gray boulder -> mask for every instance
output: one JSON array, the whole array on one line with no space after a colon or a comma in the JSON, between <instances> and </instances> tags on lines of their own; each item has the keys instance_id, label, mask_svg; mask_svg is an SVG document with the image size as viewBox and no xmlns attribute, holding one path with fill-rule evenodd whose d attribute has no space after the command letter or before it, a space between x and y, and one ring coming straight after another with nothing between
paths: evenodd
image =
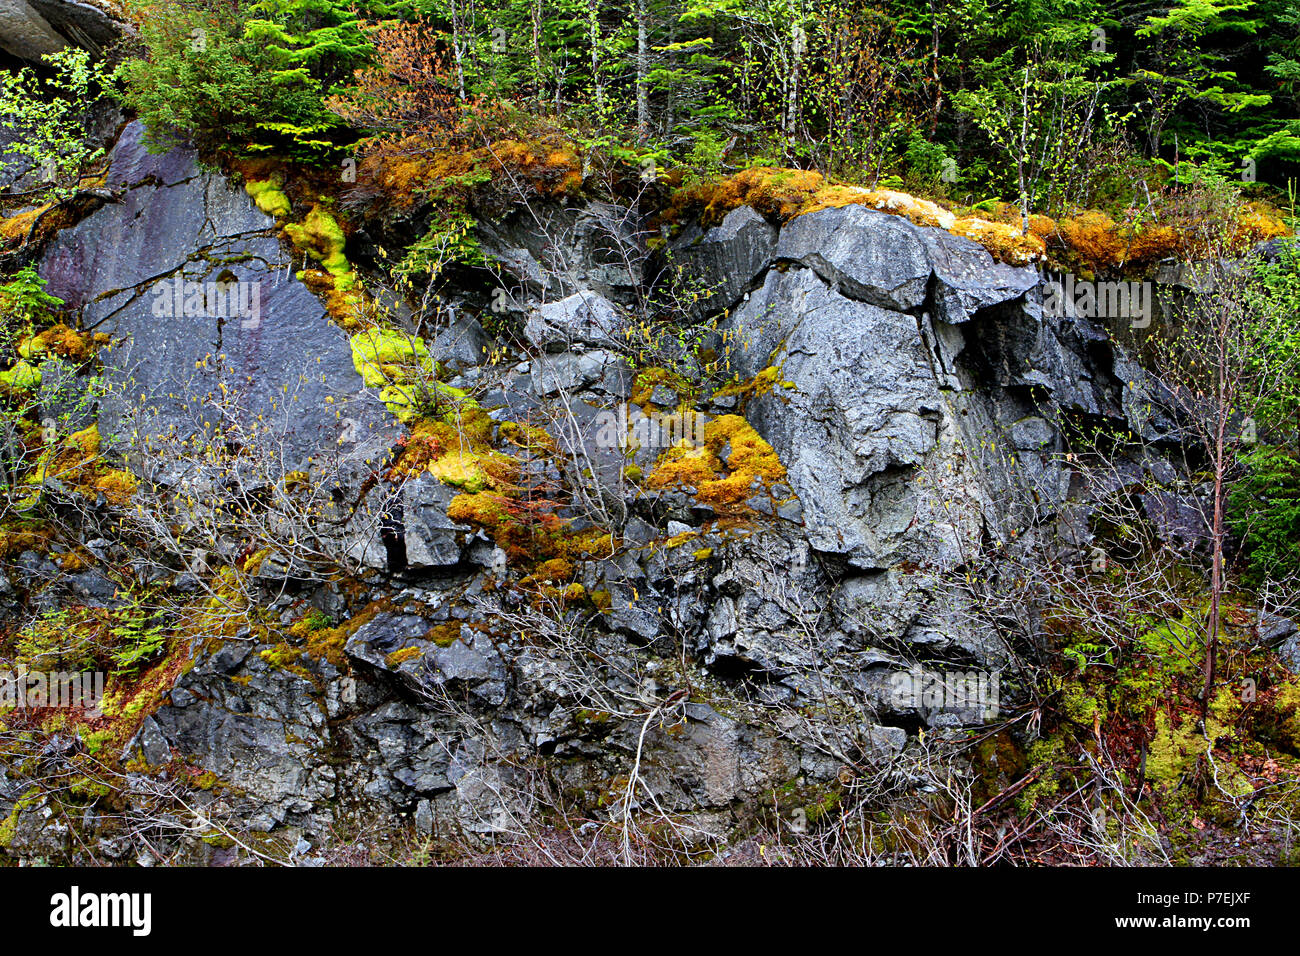
<instances>
[{"instance_id":1,"label":"gray boulder","mask_svg":"<svg viewBox=\"0 0 1300 956\"><path fill-rule=\"evenodd\" d=\"M900 217L878 212L858 204L821 210L797 217L783 227L776 251L777 258L796 261L814 271L842 294L883 308L904 312L919 308L925 300L931 268L926 248L913 224Z\"/></svg>"},{"instance_id":2,"label":"gray boulder","mask_svg":"<svg viewBox=\"0 0 1300 956\"><path fill-rule=\"evenodd\" d=\"M0 7L0 47L8 53L21 59L38 60L41 56L62 50L67 42L26 0L9 0Z\"/></svg>"},{"instance_id":3,"label":"gray boulder","mask_svg":"<svg viewBox=\"0 0 1300 956\"><path fill-rule=\"evenodd\" d=\"M733 305L772 262L777 243L778 230L748 205L729 212L719 226L706 230L692 223L672 242L670 263L683 279L683 293L698 293L701 297L690 306L693 313L701 316L721 311Z\"/></svg>"},{"instance_id":4,"label":"gray boulder","mask_svg":"<svg viewBox=\"0 0 1300 956\"><path fill-rule=\"evenodd\" d=\"M792 260L812 269L847 296L886 308L904 312L918 310L931 294L930 279L935 279L933 310L937 317L954 325L965 321L979 310L1017 299L1039 283L1038 273L1030 267L1015 267L996 262L980 244L938 228L917 226L906 219L854 204L815 211L798 217L783 226L775 257Z\"/></svg>"},{"instance_id":5,"label":"gray boulder","mask_svg":"<svg viewBox=\"0 0 1300 956\"><path fill-rule=\"evenodd\" d=\"M318 756L326 749L328 738L327 715L313 683L301 675L268 662L249 643L229 645L217 654L199 653L195 668L179 679L168 700L153 716L157 734L152 727L137 742L139 748L161 756L165 747L174 749L216 774L225 783L241 789L257 802L258 812L247 820L252 829L268 830L294 816L311 816L316 807L335 795L335 770ZM247 678L237 684L231 677Z\"/></svg>"},{"instance_id":6,"label":"gray boulder","mask_svg":"<svg viewBox=\"0 0 1300 956\"><path fill-rule=\"evenodd\" d=\"M529 342L541 352L559 352L568 350L577 345L600 347L616 346L618 342L617 334L622 324L619 314L609 301L597 293L585 291L573 294L559 301L540 305L531 312L525 326L524 333Z\"/></svg>"},{"instance_id":7,"label":"gray boulder","mask_svg":"<svg viewBox=\"0 0 1300 956\"><path fill-rule=\"evenodd\" d=\"M996 261L983 246L965 237L957 236L939 228L918 228L917 232L926 247L935 279L933 310L939 319L952 324L961 324L981 310L1019 299L1039 284L1041 276L1030 266L1014 266Z\"/></svg>"},{"instance_id":8,"label":"gray boulder","mask_svg":"<svg viewBox=\"0 0 1300 956\"><path fill-rule=\"evenodd\" d=\"M857 568L886 568L906 557L949 560L959 548L957 538L975 534L980 525L978 512L967 514L955 525L934 502L929 503L915 480L916 468L934 463L938 445L953 446L958 440L947 421L949 412L932 373L930 357L914 317L847 298L826 284L813 269L798 269L769 273L763 288L731 316L732 327L745 330L732 361L742 378L757 374L771 361L781 367L781 378L793 385L757 399L748 410L749 419L780 455L801 505L809 542L815 550L845 555Z\"/></svg>"},{"instance_id":9,"label":"gray boulder","mask_svg":"<svg viewBox=\"0 0 1300 956\"><path fill-rule=\"evenodd\" d=\"M76 0L7 0L0 7L0 48L21 59L34 61L46 54L61 50L70 43L99 54L129 29L122 23L113 19L97 6Z\"/></svg>"}]
</instances>

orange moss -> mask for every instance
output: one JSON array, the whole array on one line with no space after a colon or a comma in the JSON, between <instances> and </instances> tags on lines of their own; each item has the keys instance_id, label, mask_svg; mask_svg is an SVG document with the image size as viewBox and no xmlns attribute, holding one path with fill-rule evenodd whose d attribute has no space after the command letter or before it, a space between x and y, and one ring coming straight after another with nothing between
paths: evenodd
<instances>
[{"instance_id":1,"label":"orange moss","mask_svg":"<svg viewBox=\"0 0 1300 956\"><path fill-rule=\"evenodd\" d=\"M325 299L327 312L339 326L350 332L359 331L374 324L373 307L368 298L361 292L354 290L339 290L334 287L333 278L326 273L319 273L329 279L329 287L325 294Z\"/></svg>"},{"instance_id":2,"label":"orange moss","mask_svg":"<svg viewBox=\"0 0 1300 956\"><path fill-rule=\"evenodd\" d=\"M1234 244L1251 245L1290 234L1278 211L1261 203L1247 203L1237 222L1233 235Z\"/></svg>"},{"instance_id":3,"label":"orange moss","mask_svg":"<svg viewBox=\"0 0 1300 956\"><path fill-rule=\"evenodd\" d=\"M50 208L51 204L47 204L28 210L20 212L0 220L0 236L10 242L18 242L24 239L30 231L34 223Z\"/></svg>"},{"instance_id":4,"label":"orange moss","mask_svg":"<svg viewBox=\"0 0 1300 956\"><path fill-rule=\"evenodd\" d=\"M475 149L439 149L431 151L424 136L416 135L394 143L383 151L365 159L360 170L361 176L379 187L393 206L409 209L432 190L440 191L445 200L447 190L463 199L485 182L525 182L539 195L562 198L576 195L582 188L582 161L576 147L558 134L552 133L528 140L506 139Z\"/></svg>"},{"instance_id":5,"label":"orange moss","mask_svg":"<svg viewBox=\"0 0 1300 956\"><path fill-rule=\"evenodd\" d=\"M486 491L457 495L448 506L447 516L454 522L483 529L506 554L510 561L537 567L555 559L581 560L589 558L607 558L613 555L616 545L612 533L595 526L578 532L571 531L571 520L559 517L554 511L555 503L532 501ZM551 574L564 565L551 565Z\"/></svg>"},{"instance_id":6,"label":"orange moss","mask_svg":"<svg viewBox=\"0 0 1300 956\"><path fill-rule=\"evenodd\" d=\"M1185 241L1171 225L1151 224L1139 230L1128 224L1117 230L1122 250L1119 264L1132 263L1146 264L1160 259L1178 255L1185 250Z\"/></svg>"},{"instance_id":7,"label":"orange moss","mask_svg":"<svg viewBox=\"0 0 1300 956\"><path fill-rule=\"evenodd\" d=\"M574 564L566 558L553 558L541 562L532 573L521 580L520 585L525 586L533 584L550 584L567 582L571 580L575 572Z\"/></svg>"},{"instance_id":8,"label":"orange moss","mask_svg":"<svg viewBox=\"0 0 1300 956\"><path fill-rule=\"evenodd\" d=\"M109 470L94 480L93 486L102 493L109 502L120 507L128 504L138 488L139 483L135 476L128 471L118 470Z\"/></svg>"},{"instance_id":9,"label":"orange moss","mask_svg":"<svg viewBox=\"0 0 1300 956\"><path fill-rule=\"evenodd\" d=\"M1061 258L1094 272L1146 266L1164 258L1194 258L1205 253L1196 247L1196 223L1163 222L1119 223L1104 212L1089 210L1057 221L1052 229L1043 229L1039 234L1046 237L1050 248ZM1288 230L1277 212L1259 203L1247 203L1230 229L1229 244L1232 248L1243 249L1262 241L1288 234Z\"/></svg>"},{"instance_id":10,"label":"orange moss","mask_svg":"<svg viewBox=\"0 0 1300 956\"><path fill-rule=\"evenodd\" d=\"M1114 267L1121 261L1122 251L1115 222L1109 215L1096 210L1088 210L1075 217L1057 220L1056 240L1053 244L1056 248L1069 252L1082 261L1090 264L1094 269L1101 270Z\"/></svg>"},{"instance_id":11,"label":"orange moss","mask_svg":"<svg viewBox=\"0 0 1300 956\"><path fill-rule=\"evenodd\" d=\"M491 531L509 520L508 500L500 495L480 492L457 495L448 505L447 515L453 522L480 527Z\"/></svg>"},{"instance_id":12,"label":"orange moss","mask_svg":"<svg viewBox=\"0 0 1300 956\"><path fill-rule=\"evenodd\" d=\"M296 276L310 291L319 296L326 296L335 291L334 284L334 277L322 269L318 269L313 266L309 266L297 272Z\"/></svg>"},{"instance_id":13,"label":"orange moss","mask_svg":"<svg viewBox=\"0 0 1300 956\"><path fill-rule=\"evenodd\" d=\"M60 323L30 338L19 346L19 352L26 358L34 358L49 353L74 361L81 362L94 357L98 348L109 343L111 337L104 333L89 334L76 331L65 324Z\"/></svg>"},{"instance_id":14,"label":"orange moss","mask_svg":"<svg viewBox=\"0 0 1300 956\"><path fill-rule=\"evenodd\" d=\"M1021 235L1020 227L1005 223L990 222L982 219L965 218L957 220L949 230L952 234L968 238L980 244L997 260L1015 265L1025 265L1043 257L1047 249L1043 240L1031 232L1027 235Z\"/></svg>"},{"instance_id":15,"label":"orange moss","mask_svg":"<svg viewBox=\"0 0 1300 956\"><path fill-rule=\"evenodd\" d=\"M1038 214L1030 214L1028 221L1029 230L1031 234L1046 242L1057 230L1057 225L1055 220L1047 216Z\"/></svg>"},{"instance_id":16,"label":"orange moss","mask_svg":"<svg viewBox=\"0 0 1300 956\"><path fill-rule=\"evenodd\" d=\"M88 428L70 435L51 450L42 466L38 470L38 480L56 478L71 483L92 478L85 471L98 460L100 447L100 437L96 425Z\"/></svg>"},{"instance_id":17,"label":"orange moss","mask_svg":"<svg viewBox=\"0 0 1300 956\"><path fill-rule=\"evenodd\" d=\"M597 527L593 527L577 534L568 536L563 543L563 553L573 559L608 559L614 555L617 545L616 540L611 532Z\"/></svg>"},{"instance_id":18,"label":"orange moss","mask_svg":"<svg viewBox=\"0 0 1300 956\"><path fill-rule=\"evenodd\" d=\"M675 190L661 221L678 224L694 217L706 228L716 225L731 211L746 204L776 223L818 210L857 204L907 218L917 225L942 228L980 243L997 260L1020 266L1045 258L1050 249L1055 258L1085 271L1096 272L1149 264L1163 258L1195 256L1198 252L1190 247L1197 223L1160 222L1118 223L1104 212L1089 210L1058 220L1032 213L1028 218L1028 235L1022 235L1023 217L1018 207L1002 201L960 218L937 203L896 191L828 182L817 172L756 166L726 178L697 183ZM1263 203L1247 203L1232 229L1231 242L1238 249L1290 233L1279 212Z\"/></svg>"},{"instance_id":19,"label":"orange moss","mask_svg":"<svg viewBox=\"0 0 1300 956\"><path fill-rule=\"evenodd\" d=\"M347 659L344 650L347 641L355 632L381 612L392 607L389 599L383 598L371 602L359 612L337 626L313 626L310 616L290 627L290 635L307 638L300 652L318 660L326 660L341 670L348 670Z\"/></svg>"},{"instance_id":20,"label":"orange moss","mask_svg":"<svg viewBox=\"0 0 1300 956\"><path fill-rule=\"evenodd\" d=\"M703 226L717 225L729 211L747 204L766 217L779 222L822 209L856 204L906 218L918 226L943 228L981 243L996 259L1022 265L1042 256L1045 247L1037 235L1023 236L1012 225L971 218L957 220L951 212L936 203L894 190L868 188L838 183L827 183L822 175L813 171L755 167L724 179L697 184L675 191L664 219L672 223L696 215Z\"/></svg>"},{"instance_id":21,"label":"orange moss","mask_svg":"<svg viewBox=\"0 0 1300 956\"><path fill-rule=\"evenodd\" d=\"M28 550L46 553L55 534L52 526L40 524L12 525L0 528L0 558L7 558Z\"/></svg>"},{"instance_id":22,"label":"orange moss","mask_svg":"<svg viewBox=\"0 0 1300 956\"><path fill-rule=\"evenodd\" d=\"M453 421L417 420L410 433L400 441L401 452L386 476L395 481L416 476L426 471L445 483L462 487L471 492L509 487L516 475L518 462L509 456L490 450L492 421L480 407L463 408L458 417L447 416Z\"/></svg>"},{"instance_id":23,"label":"orange moss","mask_svg":"<svg viewBox=\"0 0 1300 956\"><path fill-rule=\"evenodd\" d=\"M723 179L700 182L676 191L673 195L665 218L671 222L680 222L695 216L705 228L720 223L727 213L743 205L749 205L762 215L784 221L796 215L825 184L824 177L817 172L769 167L754 167Z\"/></svg>"},{"instance_id":24,"label":"orange moss","mask_svg":"<svg viewBox=\"0 0 1300 956\"><path fill-rule=\"evenodd\" d=\"M714 508L720 515L735 516L749 511L746 500L786 478L786 471L772 448L741 415L724 415L705 424L704 445L696 447L681 446L664 451L646 482L647 488L658 489L677 486L693 488L696 499Z\"/></svg>"},{"instance_id":25,"label":"orange moss","mask_svg":"<svg viewBox=\"0 0 1300 956\"><path fill-rule=\"evenodd\" d=\"M58 559L59 568L67 572L78 572L90 566L93 562L88 552L83 549L75 549L64 553Z\"/></svg>"}]
</instances>

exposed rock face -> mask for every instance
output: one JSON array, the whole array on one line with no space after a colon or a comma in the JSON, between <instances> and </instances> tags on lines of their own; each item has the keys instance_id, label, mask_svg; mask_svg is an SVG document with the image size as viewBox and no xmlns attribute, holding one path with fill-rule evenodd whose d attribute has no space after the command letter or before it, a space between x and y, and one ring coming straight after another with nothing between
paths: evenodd
<instances>
[{"instance_id":1,"label":"exposed rock face","mask_svg":"<svg viewBox=\"0 0 1300 956\"><path fill-rule=\"evenodd\" d=\"M447 517L465 488L422 472L398 484L372 479L399 432L354 368L348 340L294 275L270 220L219 175L199 170L187 151L148 156L133 125L117 145L107 183L121 198L57 237L40 263L51 292L69 301L86 328L114 336L100 421L105 436L133 429L194 435L222 408L249 442L275 439L285 469L339 469L370 493L387 524L354 529L338 541L368 572L347 585L298 575L269 557L259 572L267 615L284 626L260 644L251 633L193 639L193 660L123 754L155 767L183 757L240 792L227 808L256 829L296 831L317 840L348 813L426 832L449 824L470 835L517 829L536 810L528 789L536 768L588 813L610 819L622 800L688 819L704 833L726 833L790 780L830 781L849 762L890 769L925 712L889 698L889 677L915 658L998 669L1005 653L947 581L989 542L1029 548L1074 519L1059 463L1058 412L1107 420L1159 438L1171 424L1140 418L1146 379L1097 325L1043 314L1035 271L996 264L976 243L856 205L803 215L779 229L748 209L734 210L717 229L688 228L673 244L672 262L708 289L695 313L719 315L732 370L768 388L700 398L708 416L741 413L781 459L788 485L749 498L743 521L723 522L697 487L642 489L623 475L629 461L649 472L667 442L626 448L603 437L612 413L619 429L682 401L670 380L636 393L618 339L648 256L634 215L609 205L546 212L545 229L515 220L486 229L485 244L515 284L509 293L529 350L492 379L481 357L489 341L473 314L460 314L433 347L495 422L544 424L563 455L520 455L520 483L567 482L620 540L615 553L580 559L571 584L602 599L599 614L521 590L490 535ZM258 315L194 315L157 288L176 279L258 289ZM288 627L310 609L338 631L322 649ZM60 570L34 553L11 576L24 589ZM812 727L828 689L844 719ZM86 600L113 600L94 579L80 579ZM1156 460L1127 463L1137 479L1169 466ZM629 765L639 752L641 778L627 798Z\"/></svg>"},{"instance_id":2,"label":"exposed rock face","mask_svg":"<svg viewBox=\"0 0 1300 956\"><path fill-rule=\"evenodd\" d=\"M812 270L770 271L765 286L734 314L732 327L747 344L735 357L742 377L753 376L773 364L788 387L779 386L758 401L751 418L780 455L802 504L810 542L818 551L847 555L852 565L866 569L889 567L909 556L913 561L924 555L900 553L896 539L916 515L916 501L909 492L890 494L888 484L869 489L867 480L916 467L935 446L946 413L915 316L844 297Z\"/></svg>"},{"instance_id":3,"label":"exposed rock face","mask_svg":"<svg viewBox=\"0 0 1300 956\"><path fill-rule=\"evenodd\" d=\"M516 305L530 300L553 301L588 290L617 303L632 302L644 278L642 272L646 257L644 228L636 211L627 207L597 202L578 208L545 208L515 213L503 221L479 224L484 254L495 261L506 301Z\"/></svg>"},{"instance_id":4,"label":"exposed rock face","mask_svg":"<svg viewBox=\"0 0 1300 956\"><path fill-rule=\"evenodd\" d=\"M698 314L718 312L740 298L771 263L779 231L749 206L742 206L730 212L716 228L705 230L692 222L672 244L672 262L705 293L692 308Z\"/></svg>"},{"instance_id":5,"label":"exposed rock face","mask_svg":"<svg viewBox=\"0 0 1300 956\"><path fill-rule=\"evenodd\" d=\"M42 56L62 49L66 44L64 38L24 0L16 0L0 8L0 46L12 55L27 59L37 59Z\"/></svg>"},{"instance_id":6,"label":"exposed rock face","mask_svg":"<svg viewBox=\"0 0 1300 956\"><path fill-rule=\"evenodd\" d=\"M122 31L122 26L98 6L76 0L7 0L0 8L0 48L21 59L34 60L62 49L69 44L85 47L97 53L115 41Z\"/></svg>"},{"instance_id":7,"label":"exposed rock face","mask_svg":"<svg viewBox=\"0 0 1300 956\"><path fill-rule=\"evenodd\" d=\"M113 154L106 185L121 197L55 238L39 266L50 291L78 311L83 328L113 336L108 393L100 416L103 435L167 435L182 439L204 431L204 423L222 419L243 445L267 444L264 454L279 456L284 473L314 468L339 467L342 459L377 455L386 445L371 432L386 420L379 402L364 392L346 335L330 321L320 301L293 277L293 265L274 234L274 221L219 175L199 171L193 153L179 149L159 156L146 152L140 123L127 127Z\"/></svg>"},{"instance_id":8,"label":"exposed rock face","mask_svg":"<svg viewBox=\"0 0 1300 956\"><path fill-rule=\"evenodd\" d=\"M620 321L615 309L604 297L592 292L578 292L559 301L541 305L530 316L525 327L525 336L541 352L565 352L578 345L601 346L614 346L618 344L615 340Z\"/></svg>"}]
</instances>

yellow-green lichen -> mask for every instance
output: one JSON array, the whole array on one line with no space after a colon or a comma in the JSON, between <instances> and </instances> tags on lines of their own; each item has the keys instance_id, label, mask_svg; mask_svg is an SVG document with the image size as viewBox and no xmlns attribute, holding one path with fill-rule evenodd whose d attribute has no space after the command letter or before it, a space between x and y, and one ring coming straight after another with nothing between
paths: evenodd
<instances>
[{"instance_id":1,"label":"yellow-green lichen","mask_svg":"<svg viewBox=\"0 0 1300 956\"><path fill-rule=\"evenodd\" d=\"M407 661L419 658L423 653L422 649L417 646L410 646L393 652L387 655L385 659L387 665L391 668L397 668Z\"/></svg>"},{"instance_id":2,"label":"yellow-green lichen","mask_svg":"<svg viewBox=\"0 0 1300 956\"><path fill-rule=\"evenodd\" d=\"M381 329L369 329L353 335L350 340L354 366L368 387L380 387L405 374L405 367L413 366L431 371L432 367L428 348L422 338L401 332Z\"/></svg>"}]
</instances>

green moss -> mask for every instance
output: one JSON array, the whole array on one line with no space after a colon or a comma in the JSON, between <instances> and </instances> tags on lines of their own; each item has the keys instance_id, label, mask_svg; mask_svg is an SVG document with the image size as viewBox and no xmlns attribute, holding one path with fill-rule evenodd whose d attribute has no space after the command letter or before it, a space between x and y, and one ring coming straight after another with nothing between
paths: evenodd
<instances>
[{"instance_id":1,"label":"green moss","mask_svg":"<svg viewBox=\"0 0 1300 956\"><path fill-rule=\"evenodd\" d=\"M40 791L36 788L31 788L22 795L15 803L9 815L0 825L0 847L8 847L12 842L19 817L22 811L38 802Z\"/></svg>"},{"instance_id":2,"label":"green moss","mask_svg":"<svg viewBox=\"0 0 1300 956\"><path fill-rule=\"evenodd\" d=\"M413 366L432 371L432 365L427 346L422 338L391 330L371 329L355 334L350 340L354 366L368 387L382 387L401 374L403 366Z\"/></svg>"},{"instance_id":3,"label":"green moss","mask_svg":"<svg viewBox=\"0 0 1300 956\"><path fill-rule=\"evenodd\" d=\"M398 331L374 328L357 333L350 340L354 366L367 386L379 388L381 397L389 409L403 422L409 422L421 415L437 416L451 424L461 424L467 409L476 409L477 405L466 392L437 381L433 362L423 338Z\"/></svg>"},{"instance_id":4,"label":"green moss","mask_svg":"<svg viewBox=\"0 0 1300 956\"><path fill-rule=\"evenodd\" d=\"M302 650L283 643L279 643L260 652L261 658L274 667L285 669L291 669L302 654Z\"/></svg>"},{"instance_id":5,"label":"green moss","mask_svg":"<svg viewBox=\"0 0 1300 956\"><path fill-rule=\"evenodd\" d=\"M1193 718L1189 716L1183 720L1179 728L1173 727L1168 716L1162 711L1156 714L1155 723L1156 732L1149 748L1146 766L1147 777L1154 783L1170 787L1176 785L1198 754L1204 751L1204 743L1195 732Z\"/></svg>"},{"instance_id":6,"label":"green moss","mask_svg":"<svg viewBox=\"0 0 1300 956\"><path fill-rule=\"evenodd\" d=\"M818 800L803 806L808 824L815 824L834 810L841 804L842 792L838 789L830 789Z\"/></svg>"},{"instance_id":7,"label":"green moss","mask_svg":"<svg viewBox=\"0 0 1300 956\"><path fill-rule=\"evenodd\" d=\"M466 406L475 407L474 403L464 391L434 380L430 377L413 384L391 384L381 388L380 396L389 410L403 423L408 423L425 413L436 414L443 420L453 424L460 410Z\"/></svg>"},{"instance_id":8,"label":"green moss","mask_svg":"<svg viewBox=\"0 0 1300 956\"><path fill-rule=\"evenodd\" d=\"M317 204L312 209L302 223L285 225L285 232L296 246L321 263L323 268L335 279L334 286L337 291L349 291L355 284L355 277L344 252L346 240L343 230L333 215Z\"/></svg>"},{"instance_id":9,"label":"green moss","mask_svg":"<svg viewBox=\"0 0 1300 956\"><path fill-rule=\"evenodd\" d=\"M41 372L23 360L19 360L13 367L6 371L0 372L0 383L10 389L31 391L40 387L42 380Z\"/></svg>"},{"instance_id":10,"label":"green moss","mask_svg":"<svg viewBox=\"0 0 1300 956\"><path fill-rule=\"evenodd\" d=\"M1042 738L1031 743L1028 747L1025 754L1031 773L1037 773L1035 780L1025 787L1017 799L1017 808L1022 813L1029 813L1040 799L1055 795L1060 789L1061 772L1058 768L1070 761L1064 741L1057 738Z\"/></svg>"},{"instance_id":11,"label":"green moss","mask_svg":"<svg viewBox=\"0 0 1300 956\"><path fill-rule=\"evenodd\" d=\"M74 778L69 787L69 793L91 801L109 796L113 791L109 785L101 781L93 780L88 777L81 776Z\"/></svg>"},{"instance_id":12,"label":"green moss","mask_svg":"<svg viewBox=\"0 0 1300 956\"><path fill-rule=\"evenodd\" d=\"M1004 731L984 740L976 746L972 764L977 776L977 781L974 796L978 803L982 803L1003 792L1021 778L1025 771L1025 755L1009 732Z\"/></svg>"},{"instance_id":13,"label":"green moss","mask_svg":"<svg viewBox=\"0 0 1300 956\"><path fill-rule=\"evenodd\" d=\"M0 847L8 847L12 842L16 827L20 811L19 807L16 803L10 814L4 821L0 822Z\"/></svg>"},{"instance_id":14,"label":"green moss","mask_svg":"<svg viewBox=\"0 0 1300 956\"><path fill-rule=\"evenodd\" d=\"M1273 709L1276 715L1279 734L1294 752L1300 753L1300 679L1283 685L1278 691L1273 700Z\"/></svg>"},{"instance_id":15,"label":"green moss","mask_svg":"<svg viewBox=\"0 0 1300 956\"><path fill-rule=\"evenodd\" d=\"M771 365L757 373L751 378L745 381L734 381L715 392L715 397L735 397L744 402L767 394L777 387L788 390L796 388L792 382L781 379L781 366Z\"/></svg>"},{"instance_id":16,"label":"green moss","mask_svg":"<svg viewBox=\"0 0 1300 956\"><path fill-rule=\"evenodd\" d=\"M261 211L278 218L283 218L291 213L291 204L288 198L281 189L281 185L278 179L274 178L266 181L248 181L245 185L245 190Z\"/></svg>"},{"instance_id":17,"label":"green moss","mask_svg":"<svg viewBox=\"0 0 1300 956\"><path fill-rule=\"evenodd\" d=\"M1066 716L1081 724L1092 726L1096 721L1105 719L1107 710L1104 701L1090 694L1079 683L1066 683L1062 690L1062 707Z\"/></svg>"}]
</instances>

